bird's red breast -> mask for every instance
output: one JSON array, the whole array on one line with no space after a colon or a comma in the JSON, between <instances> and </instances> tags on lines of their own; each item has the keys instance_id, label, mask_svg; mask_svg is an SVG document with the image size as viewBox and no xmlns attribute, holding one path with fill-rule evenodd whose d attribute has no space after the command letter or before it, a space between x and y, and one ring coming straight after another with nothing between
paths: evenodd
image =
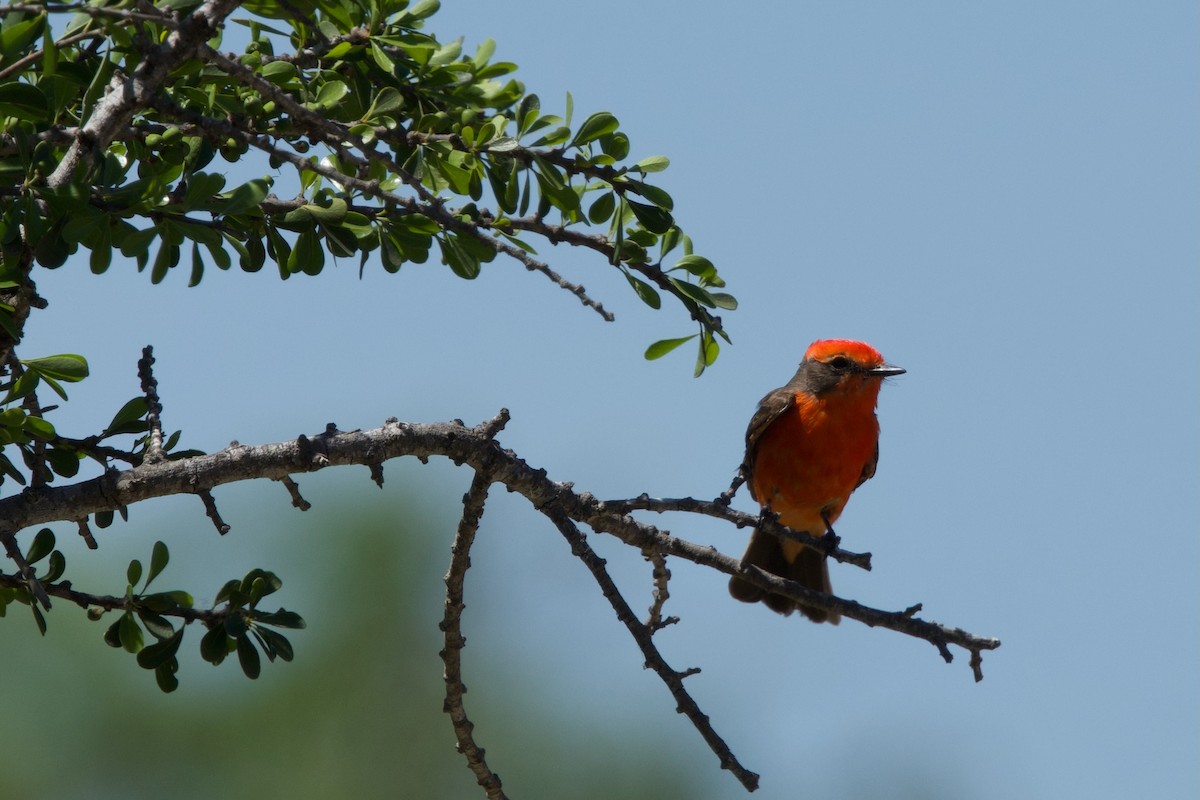
<instances>
[{"instance_id":1,"label":"bird's red breast","mask_svg":"<svg viewBox=\"0 0 1200 800\"><path fill-rule=\"evenodd\" d=\"M810 345L794 377L784 386L763 396L746 432L746 456L741 468L754 498L789 528L821 537L841 513L853 490L874 475L878 457L879 426L874 411L883 379L905 371L886 364L879 352L865 343L848 340L820 340ZM742 561L820 592L831 593L825 555L797 542L754 531ZM765 591L735 575L728 586L733 597L744 602L761 602L785 616L797 609L813 621L837 623L839 615Z\"/></svg>"},{"instance_id":2,"label":"bird's red breast","mask_svg":"<svg viewBox=\"0 0 1200 800\"><path fill-rule=\"evenodd\" d=\"M825 533L824 513L830 523L838 518L850 495L863 479L865 466L874 461L880 430L874 410L880 382L872 379L849 391L818 397L799 391L794 391L791 405L762 434L758 441L752 469L752 493L757 500L777 514L781 523L791 528L819 536ZM789 561L802 545L788 541L782 543Z\"/></svg>"}]
</instances>

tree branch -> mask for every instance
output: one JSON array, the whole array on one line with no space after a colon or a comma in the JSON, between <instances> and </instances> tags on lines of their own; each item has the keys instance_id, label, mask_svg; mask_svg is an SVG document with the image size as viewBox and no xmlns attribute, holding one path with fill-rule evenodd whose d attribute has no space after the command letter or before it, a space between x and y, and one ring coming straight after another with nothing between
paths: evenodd
<instances>
[{"instance_id":1,"label":"tree branch","mask_svg":"<svg viewBox=\"0 0 1200 800\"><path fill-rule=\"evenodd\" d=\"M471 564L469 554L476 535L491 481L490 473L485 469L477 472L467 493L463 498L463 513L453 545L451 563L445 578L447 589L443 618L440 627L444 634L445 646L440 653L445 665L446 698L443 710L450 716L457 740L457 748L466 758L469 767L490 800L506 800L500 778L486 763L484 749L478 746L473 737L473 724L467 716L463 703L463 696L467 690L462 680L461 652L467 641L461 632L461 616L465 606L463 601L465 574Z\"/></svg>"},{"instance_id":2,"label":"tree branch","mask_svg":"<svg viewBox=\"0 0 1200 800\"><path fill-rule=\"evenodd\" d=\"M645 666L654 670L666 685L677 703L677 712L686 715L719 759L721 767L730 771L749 792L758 789L759 775L745 768L712 726L710 721L684 687L683 679L700 672L699 667L676 672L664 659L653 641L653 630L639 621L623 597L605 568L605 561L596 554L578 528L561 507L554 504L539 509L552 521L569 543L573 554L582 561L592 574L619 619L627 628L645 657Z\"/></svg>"},{"instance_id":3,"label":"tree branch","mask_svg":"<svg viewBox=\"0 0 1200 800\"><path fill-rule=\"evenodd\" d=\"M105 150L120 130L129 124L135 113L150 106L152 98L165 83L172 70L196 54L199 48L217 33L225 18L240 5L239 0L208 0L191 12L167 37L162 46L147 50L146 55L128 78L115 75L104 95L78 133L74 142L47 180L48 187L58 188L67 184L80 166L91 161L94 155Z\"/></svg>"},{"instance_id":4,"label":"tree branch","mask_svg":"<svg viewBox=\"0 0 1200 800\"><path fill-rule=\"evenodd\" d=\"M741 577L762 588L864 622L926 640L935 646L947 661L952 660L947 645L956 645L976 655L999 647L1000 641L918 618L912 609L892 613L816 592L753 567L743 567L740 562L709 547L699 546L632 518L619 503L615 509L588 493L576 493L571 486L550 480L544 470L534 469L510 450L501 449L487 434L496 420L469 429L460 422L421 424L402 423L390 418L381 428L343 432L331 427L312 437L300 436L294 441L252 446L234 444L216 453L138 466L121 471L112 470L96 478L58 487L44 487L0 500L0 532L15 532L34 525L66 520L74 522L100 511L115 510L150 498L198 492L236 481L263 478L282 480L292 474L351 464L366 465L408 455L423 460L440 455L475 469L494 468L493 480L526 497L535 508L560 507L569 518L615 537L643 552L659 552Z\"/></svg>"}]
</instances>

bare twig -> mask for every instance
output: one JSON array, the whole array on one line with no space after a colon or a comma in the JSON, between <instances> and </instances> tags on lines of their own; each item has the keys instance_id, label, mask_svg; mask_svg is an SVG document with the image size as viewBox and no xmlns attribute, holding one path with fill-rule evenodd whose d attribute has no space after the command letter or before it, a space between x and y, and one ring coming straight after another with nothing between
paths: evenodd
<instances>
[{"instance_id":1,"label":"bare twig","mask_svg":"<svg viewBox=\"0 0 1200 800\"><path fill-rule=\"evenodd\" d=\"M663 617L662 612L666 602L669 598L669 581L671 573L666 563L666 557L661 552L651 551L643 554L653 567L653 601L650 608L646 625L653 634L663 628L679 622L679 618L674 616Z\"/></svg>"},{"instance_id":2,"label":"bare twig","mask_svg":"<svg viewBox=\"0 0 1200 800\"><path fill-rule=\"evenodd\" d=\"M445 665L446 698L443 710L450 716L457 741L457 748L466 758L469 767L490 800L506 800L500 778L486 763L484 750L474 740L473 731L474 725L467 716L463 702L466 688L462 680L461 651L467 641L461 631L461 616L465 606L463 601L465 574L470 565L470 551L483 513L489 485L493 482L487 469L481 469L475 474L470 488L463 498L463 512L452 548L451 564L445 577L447 589L443 618L440 627L444 634L445 645L440 653Z\"/></svg>"},{"instance_id":3,"label":"bare twig","mask_svg":"<svg viewBox=\"0 0 1200 800\"><path fill-rule=\"evenodd\" d=\"M291 497L293 507L297 508L302 511L306 511L311 508L311 504L301 496L298 485L289 475L285 475L275 479L283 484L287 489Z\"/></svg>"},{"instance_id":4,"label":"bare twig","mask_svg":"<svg viewBox=\"0 0 1200 800\"><path fill-rule=\"evenodd\" d=\"M645 657L645 665L655 671L676 700L678 712L686 715L719 759L721 767L730 771L749 792L757 789L759 776L742 765L687 691L683 682L686 677L699 672L698 667L678 672L667 664L654 643L652 629L641 623L627 603L605 568L605 562L597 555L573 521L561 507L552 504L540 509L552 521L569 543L573 554L580 559L589 570L612 606L618 618L627 628Z\"/></svg>"},{"instance_id":5,"label":"bare twig","mask_svg":"<svg viewBox=\"0 0 1200 800\"><path fill-rule=\"evenodd\" d=\"M78 532L88 548L92 550L98 549L98 545L90 528L87 517L77 520Z\"/></svg>"},{"instance_id":6,"label":"bare twig","mask_svg":"<svg viewBox=\"0 0 1200 800\"><path fill-rule=\"evenodd\" d=\"M636 498L604 501L602 505L608 510L620 514L638 510L645 510L659 513L680 512L700 514L731 522L739 528L753 527L781 538L794 540L820 550L841 563L846 563L870 571L872 554L846 551L836 545L835 540L824 537L816 537L801 531L795 531L782 525L768 516L750 514L733 509L719 500L707 501L690 498L653 498L644 494Z\"/></svg>"},{"instance_id":7,"label":"bare twig","mask_svg":"<svg viewBox=\"0 0 1200 800\"><path fill-rule=\"evenodd\" d=\"M225 535L231 529L229 525L224 522L217 508L215 500L211 491L206 489L203 489L196 492L203 502L207 515L213 523L220 535Z\"/></svg>"},{"instance_id":8,"label":"bare twig","mask_svg":"<svg viewBox=\"0 0 1200 800\"><path fill-rule=\"evenodd\" d=\"M162 408L157 389L157 382L153 375L153 365L155 361L152 346L148 345L143 348L142 358L138 362L138 369L141 388L147 402L147 419L149 434L144 456L145 463L154 463L166 459L163 447L164 443L161 420Z\"/></svg>"}]
</instances>

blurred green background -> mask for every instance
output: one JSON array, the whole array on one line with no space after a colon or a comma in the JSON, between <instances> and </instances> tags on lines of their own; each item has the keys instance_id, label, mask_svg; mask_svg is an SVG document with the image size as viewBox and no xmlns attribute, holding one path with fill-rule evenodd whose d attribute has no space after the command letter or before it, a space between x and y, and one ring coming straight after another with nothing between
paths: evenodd
<instances>
[{"instance_id":1,"label":"blurred green background","mask_svg":"<svg viewBox=\"0 0 1200 800\"><path fill-rule=\"evenodd\" d=\"M279 602L302 611L310 627L291 636L299 656L293 664L268 664L256 684L244 679L234 659L215 669L194 652L203 628L189 628L181 661L181 688L171 696L158 693L151 673L137 668L131 655L103 646L99 639L110 618L94 624L59 600L43 641L22 607L11 608L4 625L3 679L11 717L22 721L0 755L0 796L117 798L388 797L455 798L481 794L459 754L442 703L441 577L446 570L453 509L404 490L382 493L366 482L343 477L302 481L317 507L307 514L286 510L286 503L261 515L250 495L221 505L235 529L224 540L187 510L133 514L172 548L173 563L160 580L164 587L180 576L240 575L255 553L286 578ZM564 633L550 628L531 638L519 619L505 621L487 610L487 592L468 574L464 668L467 710L477 725L476 736L513 792L523 797L702 797L703 776L686 767L690 740L658 737L638 722L650 709L607 722L587 717L594 689L585 678L551 674L535 646L553 649ZM118 584L123 553L138 554L148 542L106 542L100 554L74 576L77 586L90 579ZM484 625L498 625L500 634L484 647L472 633ZM640 673L630 647L628 674ZM388 469L391 481L412 470Z\"/></svg>"}]
</instances>

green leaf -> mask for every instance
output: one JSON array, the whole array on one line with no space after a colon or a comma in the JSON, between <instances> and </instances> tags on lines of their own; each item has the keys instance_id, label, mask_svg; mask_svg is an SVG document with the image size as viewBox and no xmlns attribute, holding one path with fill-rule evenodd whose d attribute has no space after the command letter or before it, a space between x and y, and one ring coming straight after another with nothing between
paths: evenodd
<instances>
[{"instance_id":1,"label":"green leaf","mask_svg":"<svg viewBox=\"0 0 1200 800\"><path fill-rule=\"evenodd\" d=\"M4 402L10 402L27 396L37 388L40 382L40 375L35 371L25 371L17 379L10 388Z\"/></svg>"},{"instance_id":2,"label":"green leaf","mask_svg":"<svg viewBox=\"0 0 1200 800\"><path fill-rule=\"evenodd\" d=\"M395 63L387 54L383 47L374 41L369 41L369 49L372 59L383 72L390 74L395 71ZM362 119L371 119L372 117L369 111Z\"/></svg>"},{"instance_id":3,"label":"green leaf","mask_svg":"<svg viewBox=\"0 0 1200 800\"><path fill-rule=\"evenodd\" d=\"M142 418L146 415L148 410L146 401L144 397L140 396L132 399L123 405L101 435L105 437L123 433L141 433L147 429L146 423Z\"/></svg>"},{"instance_id":4,"label":"green leaf","mask_svg":"<svg viewBox=\"0 0 1200 800\"><path fill-rule=\"evenodd\" d=\"M169 561L169 552L167 546L160 540L153 545L149 571L143 589L147 588L151 582L164 570Z\"/></svg>"},{"instance_id":5,"label":"green leaf","mask_svg":"<svg viewBox=\"0 0 1200 800\"><path fill-rule=\"evenodd\" d=\"M628 137L622 132L619 131L601 138L600 142L602 151L607 155L618 161L622 161L628 156L630 145Z\"/></svg>"},{"instance_id":6,"label":"green leaf","mask_svg":"<svg viewBox=\"0 0 1200 800\"><path fill-rule=\"evenodd\" d=\"M178 631L174 631L158 641L140 650L137 655L137 664L146 669L156 669L175 657L182 641L184 631L181 627Z\"/></svg>"},{"instance_id":7,"label":"green leaf","mask_svg":"<svg viewBox=\"0 0 1200 800\"><path fill-rule=\"evenodd\" d=\"M129 653L138 653L144 646L144 635L136 620L131 612L125 612L120 619L118 633L121 646Z\"/></svg>"},{"instance_id":8,"label":"green leaf","mask_svg":"<svg viewBox=\"0 0 1200 800\"><path fill-rule=\"evenodd\" d=\"M222 191L226 182L226 178L222 174L197 172L188 177L185 195L183 201L184 207L189 209L212 210L218 207L212 204L212 199Z\"/></svg>"},{"instance_id":9,"label":"green leaf","mask_svg":"<svg viewBox=\"0 0 1200 800\"><path fill-rule=\"evenodd\" d=\"M158 640L166 639L171 637L175 634L175 630L171 624L167 619L151 609L139 608L137 612L139 618L146 629L150 633Z\"/></svg>"},{"instance_id":10,"label":"green leaf","mask_svg":"<svg viewBox=\"0 0 1200 800\"><path fill-rule=\"evenodd\" d=\"M136 585L140 580L143 570L140 560L134 559L129 564L127 571L127 582L131 587Z\"/></svg>"},{"instance_id":11,"label":"green leaf","mask_svg":"<svg viewBox=\"0 0 1200 800\"><path fill-rule=\"evenodd\" d=\"M287 259L287 265L289 272L294 273L303 272L309 275L317 275L323 270L325 262L325 250L321 245L319 236L316 230L310 229L300 233L292 250Z\"/></svg>"},{"instance_id":12,"label":"green leaf","mask_svg":"<svg viewBox=\"0 0 1200 800\"><path fill-rule=\"evenodd\" d=\"M329 110L335 108L338 104L350 91L348 86L343 81L330 81L322 85L318 92L315 102L320 109Z\"/></svg>"},{"instance_id":13,"label":"green leaf","mask_svg":"<svg viewBox=\"0 0 1200 800\"><path fill-rule=\"evenodd\" d=\"M43 12L22 21L11 23L7 20L0 34L0 55L3 59L3 63L8 64L16 60L32 43L39 36L46 30L47 15ZM15 12L8 20L18 19Z\"/></svg>"},{"instance_id":14,"label":"green leaf","mask_svg":"<svg viewBox=\"0 0 1200 800\"><path fill-rule=\"evenodd\" d=\"M37 563L48 555L53 551L56 541L55 535L51 529L47 528L42 528L36 535L25 556L26 561L32 565Z\"/></svg>"},{"instance_id":15,"label":"green leaf","mask_svg":"<svg viewBox=\"0 0 1200 800\"><path fill-rule=\"evenodd\" d=\"M421 0L406 12L406 19L421 20L430 17L440 9L440 0Z\"/></svg>"},{"instance_id":16,"label":"green leaf","mask_svg":"<svg viewBox=\"0 0 1200 800\"><path fill-rule=\"evenodd\" d=\"M264 627L258 627L253 630L271 661L277 656L285 662L291 662L294 656L294 652L290 641L280 633Z\"/></svg>"},{"instance_id":17,"label":"green leaf","mask_svg":"<svg viewBox=\"0 0 1200 800\"><path fill-rule=\"evenodd\" d=\"M306 623L299 614L281 608L274 612L256 614L255 619L257 623L292 629L302 629L306 627Z\"/></svg>"},{"instance_id":18,"label":"green leaf","mask_svg":"<svg viewBox=\"0 0 1200 800\"><path fill-rule=\"evenodd\" d=\"M121 644L120 633L123 617L116 620L108 626L103 637L105 643L114 648L121 648Z\"/></svg>"},{"instance_id":19,"label":"green leaf","mask_svg":"<svg viewBox=\"0 0 1200 800\"><path fill-rule=\"evenodd\" d=\"M588 117L580 127L570 142L568 146L581 146L597 139L607 134L615 132L619 126L619 122L615 116L607 112L597 112Z\"/></svg>"},{"instance_id":20,"label":"green leaf","mask_svg":"<svg viewBox=\"0 0 1200 800\"><path fill-rule=\"evenodd\" d=\"M629 181L630 185L644 198L660 208L669 211L673 210L673 200L667 192L655 186L641 182Z\"/></svg>"},{"instance_id":21,"label":"green leaf","mask_svg":"<svg viewBox=\"0 0 1200 800\"><path fill-rule=\"evenodd\" d=\"M277 60L264 65L258 73L264 79L278 86L282 86L298 74L297 68L291 61Z\"/></svg>"},{"instance_id":22,"label":"green leaf","mask_svg":"<svg viewBox=\"0 0 1200 800\"><path fill-rule=\"evenodd\" d=\"M49 376L43 375L42 378L45 383L62 399L65 401L69 398L59 382Z\"/></svg>"},{"instance_id":23,"label":"green leaf","mask_svg":"<svg viewBox=\"0 0 1200 800\"><path fill-rule=\"evenodd\" d=\"M35 86L25 83L11 81L0 84L0 117L15 117L19 119L37 122L45 120L48 116L49 107L46 96Z\"/></svg>"},{"instance_id":24,"label":"green leaf","mask_svg":"<svg viewBox=\"0 0 1200 800\"><path fill-rule=\"evenodd\" d=\"M55 550L50 554L47 571L40 579L44 584L53 583L59 580L64 573L66 568L66 562L65 557L60 550Z\"/></svg>"},{"instance_id":25,"label":"green leaf","mask_svg":"<svg viewBox=\"0 0 1200 800\"><path fill-rule=\"evenodd\" d=\"M708 292L699 286L672 278L669 279L673 286L684 296L701 305L711 308L716 307L716 303Z\"/></svg>"},{"instance_id":26,"label":"green leaf","mask_svg":"<svg viewBox=\"0 0 1200 800\"><path fill-rule=\"evenodd\" d=\"M225 618L224 623L225 633L232 638L237 639L245 635L248 629L247 622L241 614L231 614Z\"/></svg>"},{"instance_id":27,"label":"green leaf","mask_svg":"<svg viewBox=\"0 0 1200 800\"><path fill-rule=\"evenodd\" d=\"M664 259L666 255L678 245L681 239L681 232L677 226L663 235L660 245L660 257Z\"/></svg>"},{"instance_id":28,"label":"green leaf","mask_svg":"<svg viewBox=\"0 0 1200 800\"><path fill-rule=\"evenodd\" d=\"M269 192L270 180L261 178L252 180L220 196L225 202L220 210L223 214L231 216L240 214L252 208L257 208Z\"/></svg>"},{"instance_id":29,"label":"green leaf","mask_svg":"<svg viewBox=\"0 0 1200 800\"><path fill-rule=\"evenodd\" d=\"M192 250L192 270L189 277L188 286L194 287L199 285L203 276L204 264L199 245L198 243L193 243Z\"/></svg>"},{"instance_id":30,"label":"green leaf","mask_svg":"<svg viewBox=\"0 0 1200 800\"><path fill-rule=\"evenodd\" d=\"M711 366L715 361L719 353L719 345L709 332L705 331L701 338L699 345L697 360L694 373L694 377L699 377L704 371L707 366Z\"/></svg>"},{"instance_id":31,"label":"green leaf","mask_svg":"<svg viewBox=\"0 0 1200 800\"><path fill-rule=\"evenodd\" d=\"M170 693L174 691L178 688L179 682L176 676L178 668L178 661L174 658L172 658L155 668L155 674L156 682L162 692L166 693Z\"/></svg>"},{"instance_id":32,"label":"green leaf","mask_svg":"<svg viewBox=\"0 0 1200 800\"><path fill-rule=\"evenodd\" d=\"M588 219L592 224L597 225L601 224L611 218L615 210L616 203L615 194L612 192L605 192L592 204L588 211Z\"/></svg>"},{"instance_id":33,"label":"green leaf","mask_svg":"<svg viewBox=\"0 0 1200 800\"><path fill-rule=\"evenodd\" d=\"M49 441L55 437L55 428L51 423L40 417L33 416L29 416L24 420L23 429L31 438L43 441Z\"/></svg>"},{"instance_id":34,"label":"green leaf","mask_svg":"<svg viewBox=\"0 0 1200 800\"><path fill-rule=\"evenodd\" d=\"M540 110L540 100L536 94L528 94L522 99L517 111L516 120L518 131L518 135L522 135L528 132L533 124L538 118L538 113Z\"/></svg>"},{"instance_id":35,"label":"green leaf","mask_svg":"<svg viewBox=\"0 0 1200 800\"><path fill-rule=\"evenodd\" d=\"M672 270L684 270L691 274L703 279L711 279L716 276L717 272L715 267L710 260L702 256L691 254L682 257L678 260Z\"/></svg>"},{"instance_id":36,"label":"green leaf","mask_svg":"<svg viewBox=\"0 0 1200 800\"><path fill-rule=\"evenodd\" d=\"M193 608L193 598L188 593L178 590L140 595L139 604L146 608L159 613L164 613L182 608Z\"/></svg>"},{"instance_id":37,"label":"green leaf","mask_svg":"<svg viewBox=\"0 0 1200 800\"><path fill-rule=\"evenodd\" d=\"M660 340L650 345L645 352L644 357L647 360L655 360L676 349L687 342L697 337L697 333L686 337Z\"/></svg>"},{"instance_id":38,"label":"green leaf","mask_svg":"<svg viewBox=\"0 0 1200 800\"><path fill-rule=\"evenodd\" d=\"M226 634L223 626L218 626L207 631L201 639L200 652L202 658L212 664L219 665L230 652L229 647L230 639Z\"/></svg>"},{"instance_id":39,"label":"green leaf","mask_svg":"<svg viewBox=\"0 0 1200 800\"><path fill-rule=\"evenodd\" d=\"M363 117L363 121L372 120L381 116L394 114L403 107L404 99L400 92L392 86L385 86L374 98L370 107Z\"/></svg>"},{"instance_id":40,"label":"green leaf","mask_svg":"<svg viewBox=\"0 0 1200 800\"><path fill-rule=\"evenodd\" d=\"M62 354L47 357L24 360L20 363L27 369L34 370L42 376L68 382L78 382L87 377L89 373L87 361L83 356L72 354Z\"/></svg>"},{"instance_id":41,"label":"green leaf","mask_svg":"<svg viewBox=\"0 0 1200 800\"><path fill-rule=\"evenodd\" d=\"M649 284L625 272L625 276L641 300L655 310L661 309L661 298L658 292Z\"/></svg>"},{"instance_id":42,"label":"green leaf","mask_svg":"<svg viewBox=\"0 0 1200 800\"><path fill-rule=\"evenodd\" d=\"M52 470L58 475L69 478L75 476L78 472L82 455L76 452L66 449L52 448L46 450L46 459Z\"/></svg>"},{"instance_id":43,"label":"green leaf","mask_svg":"<svg viewBox=\"0 0 1200 800\"><path fill-rule=\"evenodd\" d=\"M455 236L449 235L445 237L439 237L438 242L442 255L442 261L451 267L452 271L461 278L470 280L479 276L481 269L480 260L468 251Z\"/></svg>"},{"instance_id":44,"label":"green leaf","mask_svg":"<svg viewBox=\"0 0 1200 800\"><path fill-rule=\"evenodd\" d=\"M652 232L658 234L665 233L674 226L674 220L670 213L656 206L640 203L626 198L625 201L643 227Z\"/></svg>"},{"instance_id":45,"label":"green leaf","mask_svg":"<svg viewBox=\"0 0 1200 800\"><path fill-rule=\"evenodd\" d=\"M237 653L240 665L245 675L252 680L258 678L261 672L261 661L257 650L248 636L243 636L237 639Z\"/></svg>"},{"instance_id":46,"label":"green leaf","mask_svg":"<svg viewBox=\"0 0 1200 800\"><path fill-rule=\"evenodd\" d=\"M493 39L488 38L478 45L475 55L472 60L477 69L484 67L495 52L496 44Z\"/></svg>"},{"instance_id":47,"label":"green leaf","mask_svg":"<svg viewBox=\"0 0 1200 800\"><path fill-rule=\"evenodd\" d=\"M709 295L715 306L727 310L736 310L738 306L736 298L731 294L719 292L714 292Z\"/></svg>"},{"instance_id":48,"label":"green leaf","mask_svg":"<svg viewBox=\"0 0 1200 800\"><path fill-rule=\"evenodd\" d=\"M645 158L639 161L635 164L635 168L647 173L659 172L665 170L669 165L669 159L663 155L656 155Z\"/></svg>"}]
</instances>

